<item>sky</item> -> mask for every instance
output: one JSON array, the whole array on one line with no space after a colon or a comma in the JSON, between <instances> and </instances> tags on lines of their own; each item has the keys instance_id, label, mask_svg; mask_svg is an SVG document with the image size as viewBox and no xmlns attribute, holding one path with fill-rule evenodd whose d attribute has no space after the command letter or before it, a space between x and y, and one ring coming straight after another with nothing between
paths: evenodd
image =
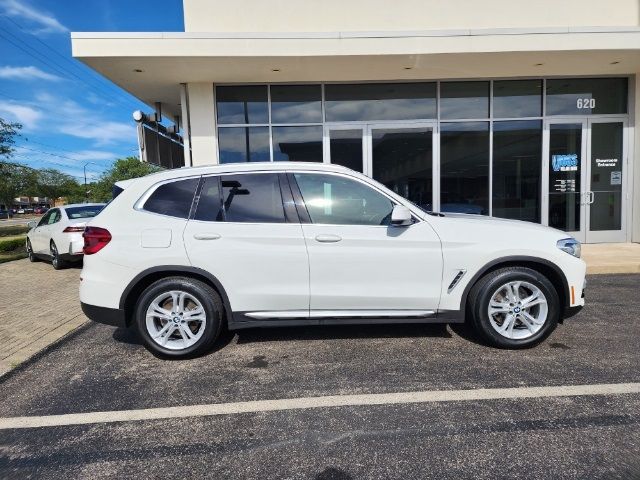
<instances>
[{"instance_id":1,"label":"sky","mask_svg":"<svg viewBox=\"0 0 640 480\"><path fill-rule=\"evenodd\" d=\"M70 32L133 31L140 32L147 31L164 32L184 30L182 0L0 0L0 119L22 123L21 136L17 138L15 154L11 161L37 168L56 168L83 181L85 164L88 181L98 176L118 158L137 155L137 141L132 112L138 109L148 112L152 109L71 56Z\"/></svg>"}]
</instances>

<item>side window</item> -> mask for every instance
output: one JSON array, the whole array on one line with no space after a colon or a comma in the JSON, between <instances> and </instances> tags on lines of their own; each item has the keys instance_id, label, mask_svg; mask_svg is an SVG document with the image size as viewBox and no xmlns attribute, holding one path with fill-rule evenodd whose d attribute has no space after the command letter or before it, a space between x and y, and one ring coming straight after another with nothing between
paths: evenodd
<instances>
[{"instance_id":1,"label":"side window","mask_svg":"<svg viewBox=\"0 0 640 480\"><path fill-rule=\"evenodd\" d=\"M372 188L360 182L336 175L305 173L294 174L312 222L318 224L365 225L389 225L394 204L390 199Z\"/></svg>"},{"instance_id":2,"label":"side window","mask_svg":"<svg viewBox=\"0 0 640 480\"><path fill-rule=\"evenodd\" d=\"M250 174L225 175L219 176L222 193L218 189L217 177L210 177L206 179L201 194L195 218L199 220L235 222L262 223L286 223L278 175L270 173Z\"/></svg>"},{"instance_id":3,"label":"side window","mask_svg":"<svg viewBox=\"0 0 640 480\"><path fill-rule=\"evenodd\" d=\"M183 218L188 218L196 188L200 178L192 178L190 179L180 180L166 183L158 187L145 202L143 208L147 211L174 217Z\"/></svg>"},{"instance_id":4,"label":"side window","mask_svg":"<svg viewBox=\"0 0 640 480\"><path fill-rule=\"evenodd\" d=\"M60 210L55 209L49 218L48 224L50 224L50 225L58 222L61 218L61 214Z\"/></svg>"},{"instance_id":5,"label":"side window","mask_svg":"<svg viewBox=\"0 0 640 480\"><path fill-rule=\"evenodd\" d=\"M49 220L54 210L49 210L40 220L37 225L37 226L41 226L49 224Z\"/></svg>"},{"instance_id":6,"label":"side window","mask_svg":"<svg viewBox=\"0 0 640 480\"><path fill-rule=\"evenodd\" d=\"M209 177L205 177L194 218L195 220L206 221L223 221L223 211L221 207L221 196L219 180L219 176L211 176Z\"/></svg>"}]
</instances>

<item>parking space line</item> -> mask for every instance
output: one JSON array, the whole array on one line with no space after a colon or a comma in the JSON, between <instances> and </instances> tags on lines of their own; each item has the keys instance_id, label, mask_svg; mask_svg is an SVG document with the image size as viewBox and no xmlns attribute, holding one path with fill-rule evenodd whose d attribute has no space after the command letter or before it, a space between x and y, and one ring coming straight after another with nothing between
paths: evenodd
<instances>
[{"instance_id":1,"label":"parking space line","mask_svg":"<svg viewBox=\"0 0 640 480\"><path fill-rule=\"evenodd\" d=\"M43 416L8 417L0 419L0 430L92 424L195 417L303 409L352 406L388 405L416 403L492 400L530 398L631 394L640 393L640 383L621 383L615 384L575 385L484 389L450 390L326 396L265 400L212 404L131 410L93 412Z\"/></svg>"}]
</instances>

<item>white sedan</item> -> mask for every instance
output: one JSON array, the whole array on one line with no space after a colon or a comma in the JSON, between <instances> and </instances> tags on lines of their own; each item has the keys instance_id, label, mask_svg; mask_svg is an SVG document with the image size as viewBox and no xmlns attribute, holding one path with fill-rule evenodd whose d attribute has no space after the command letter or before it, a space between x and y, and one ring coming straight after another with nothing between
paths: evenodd
<instances>
[{"instance_id":1,"label":"white sedan","mask_svg":"<svg viewBox=\"0 0 640 480\"><path fill-rule=\"evenodd\" d=\"M27 235L26 246L31 263L37 261L41 258L50 259L54 268L59 269L64 268L67 263L81 260L83 253L83 231L88 220L94 217L104 208L105 204L99 203L87 203L85 204L74 204L50 209L38 222L34 221L28 223L30 229Z\"/></svg>"}]
</instances>

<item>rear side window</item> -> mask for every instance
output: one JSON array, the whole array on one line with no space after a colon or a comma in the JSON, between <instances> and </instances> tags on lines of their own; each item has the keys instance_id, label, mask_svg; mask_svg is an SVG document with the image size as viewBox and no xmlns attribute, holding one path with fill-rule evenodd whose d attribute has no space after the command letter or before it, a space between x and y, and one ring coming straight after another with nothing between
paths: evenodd
<instances>
[{"instance_id":1,"label":"rear side window","mask_svg":"<svg viewBox=\"0 0 640 480\"><path fill-rule=\"evenodd\" d=\"M163 184L156 189L146 201L143 208L147 211L164 215L181 218L188 218L199 178L191 178L191 179L181 180Z\"/></svg>"},{"instance_id":2,"label":"rear side window","mask_svg":"<svg viewBox=\"0 0 640 480\"><path fill-rule=\"evenodd\" d=\"M207 177L202 189L195 216L195 220L259 223L285 223L285 217L278 175L269 173L257 174L225 175L218 177Z\"/></svg>"},{"instance_id":3,"label":"rear side window","mask_svg":"<svg viewBox=\"0 0 640 480\"><path fill-rule=\"evenodd\" d=\"M97 206L88 206L65 208L66 212L69 219L75 219L95 217L104 207L102 204Z\"/></svg>"}]
</instances>

